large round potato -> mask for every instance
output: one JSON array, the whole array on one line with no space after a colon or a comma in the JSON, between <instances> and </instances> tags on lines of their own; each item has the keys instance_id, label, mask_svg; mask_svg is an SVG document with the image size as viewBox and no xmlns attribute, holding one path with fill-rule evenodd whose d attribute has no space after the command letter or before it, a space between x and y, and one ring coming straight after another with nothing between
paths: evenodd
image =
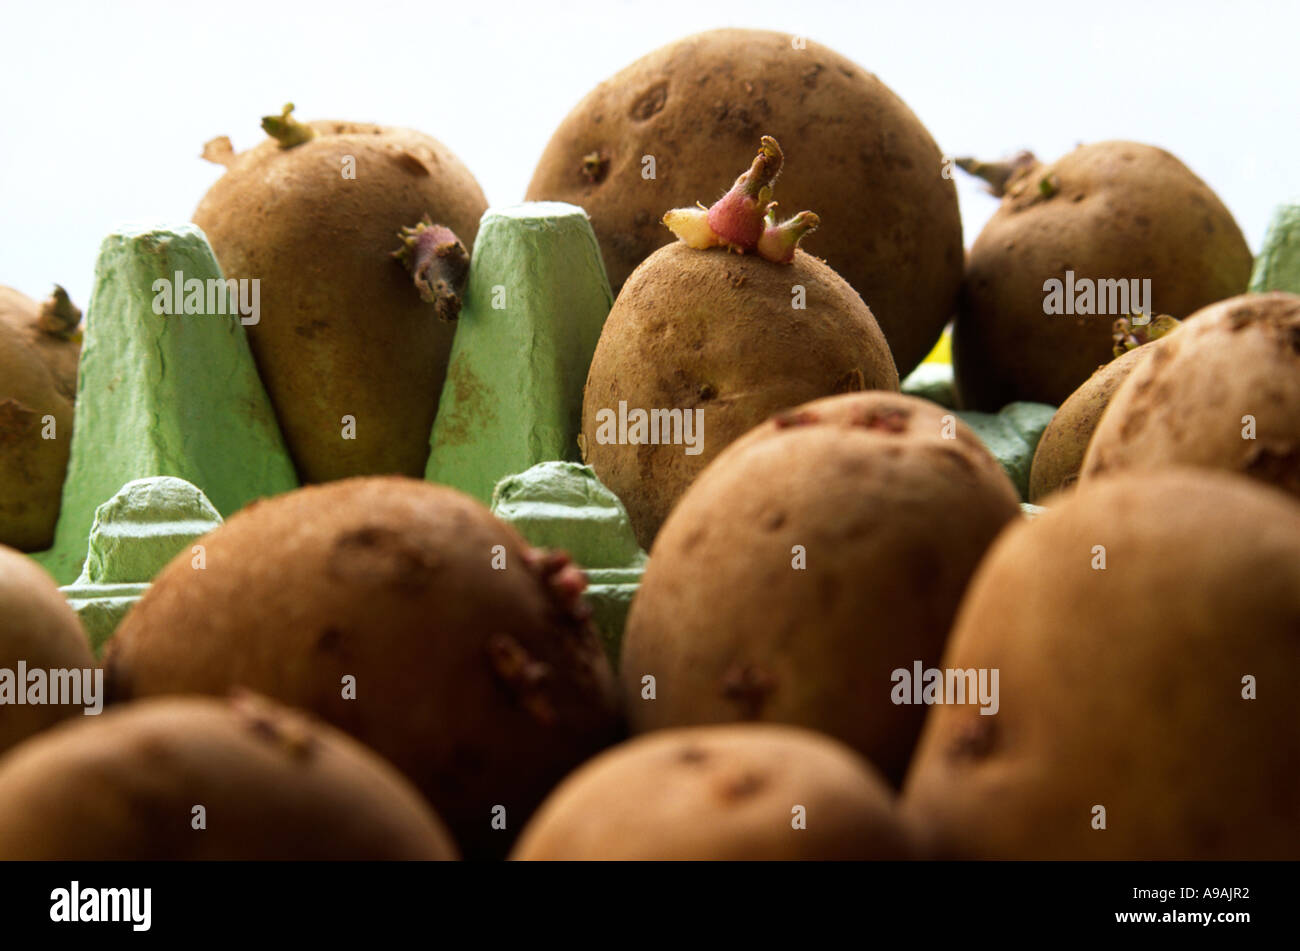
<instances>
[{"instance_id":1,"label":"large round potato","mask_svg":"<svg viewBox=\"0 0 1300 951\"><path fill-rule=\"evenodd\" d=\"M926 711L907 689L898 700L896 672L931 668L939 661L960 597L981 556L1000 530L1019 515L1017 492L1005 473L969 429L941 406L895 393L869 392L816 400L774 418L729 447L688 491L661 531L629 615L620 666L632 725L639 732L668 727L747 720L793 723L834 735L864 755L893 782L900 782ZM655 699L645 697L646 676L654 677Z\"/></svg>"},{"instance_id":2,"label":"large round potato","mask_svg":"<svg viewBox=\"0 0 1300 951\"><path fill-rule=\"evenodd\" d=\"M1031 164L1012 178L1003 201L970 250L953 339L954 364L960 401L965 408L995 412L1012 401L1036 401L1058 406L1113 354L1112 327L1127 312L1183 318L1204 306L1246 290L1253 257L1233 216L1208 186L1172 154L1152 146L1119 140L1080 146L1054 162Z\"/></svg>"},{"instance_id":3,"label":"large round potato","mask_svg":"<svg viewBox=\"0 0 1300 951\"><path fill-rule=\"evenodd\" d=\"M772 135L782 143L790 159L775 188L783 214L808 209L820 215L821 227L804 241L805 251L823 258L856 289L877 317L902 376L923 359L952 315L961 278L963 251L956 191L936 143L910 109L874 75L823 45L779 32L728 29L696 34L654 51L594 88L564 119L544 151L527 192L529 200L564 200L586 208L601 244L610 281L616 292L642 260L674 237L660 222L666 210L715 201L750 162L761 135Z\"/></svg>"},{"instance_id":4,"label":"large round potato","mask_svg":"<svg viewBox=\"0 0 1300 951\"><path fill-rule=\"evenodd\" d=\"M111 698L117 701L173 693L223 694L239 685L310 711L368 744L398 766L433 803L468 856L503 855L527 816L563 774L616 738L618 723L614 677L577 597L582 579L561 560L536 551L478 502L449 488L397 477L370 477L303 489L248 507L202 540L204 564L198 569L189 549L171 562L125 619L104 653Z\"/></svg>"},{"instance_id":5,"label":"large round potato","mask_svg":"<svg viewBox=\"0 0 1300 951\"><path fill-rule=\"evenodd\" d=\"M1283 674L1300 666L1300 507L1286 495L1238 476L1197 469L1166 469L1084 481L1040 515L1004 533L982 563L962 604L943 663L945 668L999 670L1000 710L984 716L975 705L955 703L932 707L904 789L904 810L936 857L971 859L1223 860L1300 858L1300 800L1292 793L1300 779L1300 697Z\"/></svg>"}]
</instances>

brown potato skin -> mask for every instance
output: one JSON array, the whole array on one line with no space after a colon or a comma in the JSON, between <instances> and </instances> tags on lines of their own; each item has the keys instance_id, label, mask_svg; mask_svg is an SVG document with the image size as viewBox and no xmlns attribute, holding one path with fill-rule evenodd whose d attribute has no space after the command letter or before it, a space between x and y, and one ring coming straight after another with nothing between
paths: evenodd
<instances>
[{"instance_id":1,"label":"brown potato skin","mask_svg":"<svg viewBox=\"0 0 1300 951\"><path fill-rule=\"evenodd\" d=\"M942 176L944 156L912 111L878 78L836 52L809 40L805 49L794 49L791 35L765 31L724 29L693 35L652 52L593 89L560 124L540 159L527 193L529 200L560 199L586 208L602 247L607 273L615 293L641 261L674 238L660 222L668 209L712 202L749 166L762 135L774 135L785 151L786 163L774 190L783 215L811 209L821 217L821 226L802 243L807 252L823 258L859 292L879 321L901 375L905 375L929 353L953 313L961 278L963 247L955 184ZM608 159L606 176L593 182L583 172L583 157L595 152ZM655 156L656 178L642 178L644 155Z\"/></svg>"},{"instance_id":2,"label":"brown potato skin","mask_svg":"<svg viewBox=\"0 0 1300 951\"><path fill-rule=\"evenodd\" d=\"M51 577L34 560L0 544L0 667L16 673L19 661L24 661L29 669L85 669L97 666L77 617ZM56 704L9 704L0 705L0 754L27 738L68 718L82 719L83 708ZM26 690L26 684L17 684L17 689Z\"/></svg>"},{"instance_id":3,"label":"brown potato skin","mask_svg":"<svg viewBox=\"0 0 1300 951\"><path fill-rule=\"evenodd\" d=\"M249 694L234 700L175 698L147 700L71 722L22 745L0 761L0 860L449 860L458 857L449 833L417 792L390 764L352 739L299 712ZM193 829L195 805L205 807L207 828Z\"/></svg>"},{"instance_id":4,"label":"brown potato skin","mask_svg":"<svg viewBox=\"0 0 1300 951\"><path fill-rule=\"evenodd\" d=\"M250 346L299 475L307 483L371 474L424 475L432 426L445 377L455 324L437 319L432 305L422 302L406 269L389 255L400 246L398 232L428 216L452 229L470 250L487 200L471 174L445 146L421 132L366 124L322 121L309 123L320 135L287 151L270 139L237 156L201 201L192 219L205 233L227 278L260 278L261 322L247 327ZM356 439L341 439L344 414L356 417ZM342 178L343 159L355 157L356 179Z\"/></svg>"},{"instance_id":5,"label":"brown potato skin","mask_svg":"<svg viewBox=\"0 0 1300 951\"><path fill-rule=\"evenodd\" d=\"M1152 341L1125 353L1098 368L1056 411L1037 445L1031 468L1029 488L1030 502L1036 504L1054 492L1072 486L1077 479L1088 444L1102 415L1115 391L1137 365L1148 357L1157 341Z\"/></svg>"},{"instance_id":6,"label":"brown potato skin","mask_svg":"<svg viewBox=\"0 0 1300 951\"><path fill-rule=\"evenodd\" d=\"M468 856L503 855L526 816L568 770L615 739L619 725L613 676L597 639L584 620L565 610L527 561L529 550L521 537L474 500L448 488L396 477L370 477L303 489L249 506L199 542L206 547L206 569L193 570L188 549L167 567L121 625L104 654L110 697L119 701L167 693L223 694L240 685L314 713L387 756L430 799ZM493 646L508 637L537 676L535 686L513 676ZM490 826L492 806L505 805L508 832ZM495 545L504 549L505 570L491 568ZM342 697L345 676L355 677L355 700Z\"/></svg>"},{"instance_id":7,"label":"brown potato skin","mask_svg":"<svg viewBox=\"0 0 1300 951\"><path fill-rule=\"evenodd\" d=\"M685 725L752 720L788 723L820 730L843 741L870 760L895 785L900 783L925 714L924 706L892 703L891 671L922 661L927 668L938 662L964 587L988 544L1019 512L1018 493L999 465L966 426L939 405L899 394L872 392L816 400L764 424L728 448L689 490L660 533L629 615L620 666L634 733ZM657 700L641 700L642 676L656 676ZM806 569L793 569L795 545L804 546ZM744 691L745 681L767 685L766 693ZM949 419L955 439L942 438Z\"/></svg>"},{"instance_id":8,"label":"brown potato skin","mask_svg":"<svg viewBox=\"0 0 1300 951\"><path fill-rule=\"evenodd\" d=\"M51 545L59 511L70 447L74 416L72 398L62 392L56 374L48 367L24 329L0 319L0 544L31 552L43 550ZM54 416L56 439L43 439L45 415Z\"/></svg>"},{"instance_id":9,"label":"brown potato skin","mask_svg":"<svg viewBox=\"0 0 1300 951\"><path fill-rule=\"evenodd\" d=\"M930 713L904 789L903 808L933 857L971 859L1239 860L1300 858L1300 802L1294 794L1300 774L1300 695L1268 672L1294 670L1300 659L1300 507L1285 495L1237 476L1205 470L1167 469L1086 481L998 539L967 591L943 662L946 667L1000 669L1000 712L986 717L969 705L934 706ZM1242 699L1244 675L1258 677L1258 699ZM1093 806L1106 807L1106 830L1093 830ZM1106 547L1106 570L1093 570L1095 545Z\"/></svg>"},{"instance_id":10,"label":"brown potato skin","mask_svg":"<svg viewBox=\"0 0 1300 951\"><path fill-rule=\"evenodd\" d=\"M677 242L654 253L633 273L613 306L597 344L583 396L583 458L625 505L640 544L648 550L669 511L694 479L728 444L778 411L823 396L856 389L898 390L898 376L880 328L858 294L822 261L798 251L789 266L717 249L698 251ZM597 415L602 408L617 409L620 399L630 408L702 409L703 452L687 456L682 445L606 445L597 441ZM805 310L792 308L794 284L806 288Z\"/></svg>"},{"instance_id":11,"label":"brown potato skin","mask_svg":"<svg viewBox=\"0 0 1300 951\"><path fill-rule=\"evenodd\" d=\"M953 337L955 377L963 408L994 412L1017 399L1059 405L1112 355L1112 323L1120 315L1045 315L1043 283L1073 270L1076 280L1150 278L1152 312L1182 318L1209 304L1245 291L1253 259L1239 228L1216 194L1172 154L1151 146L1122 141L1108 141L1080 147L1013 180L1004 200L971 247ZM1053 175L1060 188L1050 199L1039 195L1039 180Z\"/></svg>"},{"instance_id":12,"label":"brown potato skin","mask_svg":"<svg viewBox=\"0 0 1300 951\"><path fill-rule=\"evenodd\" d=\"M18 332L50 370L58 392L70 403L75 400L77 375L81 345L81 331L79 326L67 336L44 331L39 324L42 304L13 288L0 286L0 323L5 323Z\"/></svg>"},{"instance_id":13,"label":"brown potato skin","mask_svg":"<svg viewBox=\"0 0 1300 951\"><path fill-rule=\"evenodd\" d=\"M773 724L733 724L662 731L627 741L584 764L551 794L525 829L511 857L516 860L896 860L913 858L912 845L897 819L893 794L877 772L845 745L814 731ZM795 805L805 808L806 829L793 828Z\"/></svg>"},{"instance_id":14,"label":"brown potato skin","mask_svg":"<svg viewBox=\"0 0 1300 951\"><path fill-rule=\"evenodd\" d=\"M1090 443L1083 463L1082 480L1118 471L1149 470L1171 465L1205 466L1237 472L1269 483L1300 499L1300 296L1276 292L1259 295L1244 295L1221 302L1196 313L1146 361L1136 368L1117 390ZM1242 437L1245 415L1255 416L1255 439Z\"/></svg>"}]
</instances>

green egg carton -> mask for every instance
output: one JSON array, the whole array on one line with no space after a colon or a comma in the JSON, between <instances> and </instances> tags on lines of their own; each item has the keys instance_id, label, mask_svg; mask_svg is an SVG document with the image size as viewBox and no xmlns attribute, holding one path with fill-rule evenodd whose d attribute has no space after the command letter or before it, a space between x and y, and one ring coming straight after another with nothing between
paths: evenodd
<instances>
[{"instance_id":1,"label":"green egg carton","mask_svg":"<svg viewBox=\"0 0 1300 951\"><path fill-rule=\"evenodd\" d=\"M123 617L149 587L149 583L166 564L198 538L223 523L219 512L197 487L179 478L163 476L131 481L96 510L84 566L78 579L61 589L80 619L97 658Z\"/></svg>"},{"instance_id":2,"label":"green egg carton","mask_svg":"<svg viewBox=\"0 0 1300 951\"><path fill-rule=\"evenodd\" d=\"M455 487L488 504L500 479L547 460L577 460L584 385L595 348L613 301L597 240L582 208L560 202L533 202L486 211L481 220L431 442L426 480Z\"/></svg>"},{"instance_id":3,"label":"green egg carton","mask_svg":"<svg viewBox=\"0 0 1300 951\"><path fill-rule=\"evenodd\" d=\"M1266 234L1261 252L1255 260L1249 290L1256 293L1279 291L1300 294L1300 201L1293 201L1279 205L1274 214Z\"/></svg>"},{"instance_id":4,"label":"green egg carton","mask_svg":"<svg viewBox=\"0 0 1300 951\"><path fill-rule=\"evenodd\" d=\"M209 289L224 278L203 232L191 224L172 227L123 227L105 238L98 257L79 367L72 442L53 548L33 556L64 586L79 579L97 509L131 481L169 475L196 486L222 516L228 516L254 500L297 488L298 481L267 394L256 371L240 315L220 312ZM202 287L196 312L172 313L179 281L183 290Z\"/></svg>"},{"instance_id":5,"label":"green egg carton","mask_svg":"<svg viewBox=\"0 0 1300 951\"><path fill-rule=\"evenodd\" d=\"M589 466L563 461L545 462L501 480L494 489L491 511L516 529L534 546L567 551L586 573L589 582L584 596L592 611L592 621L612 664L617 668L627 614L648 560L636 541L626 509L614 493L602 484Z\"/></svg>"}]
</instances>

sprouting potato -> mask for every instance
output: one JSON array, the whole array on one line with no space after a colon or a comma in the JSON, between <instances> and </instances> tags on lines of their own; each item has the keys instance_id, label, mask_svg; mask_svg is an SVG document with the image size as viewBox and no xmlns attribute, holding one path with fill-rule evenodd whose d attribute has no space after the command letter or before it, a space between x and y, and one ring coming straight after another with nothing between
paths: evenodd
<instances>
[{"instance_id":1,"label":"sprouting potato","mask_svg":"<svg viewBox=\"0 0 1300 951\"><path fill-rule=\"evenodd\" d=\"M993 182L1003 202L971 246L953 338L954 369L962 407L994 413L1012 401L1036 401L1058 406L1112 356L1112 325L1126 313L1166 314L1180 319L1209 304L1245 291L1253 258L1239 228L1215 193L1173 155L1154 147L1124 140L1080 146L1054 162L1042 163L1022 155L1002 177L1000 166L962 161Z\"/></svg>"},{"instance_id":2,"label":"sprouting potato","mask_svg":"<svg viewBox=\"0 0 1300 951\"><path fill-rule=\"evenodd\" d=\"M859 293L879 322L900 374L905 375L929 353L953 313L961 279L963 250L957 198L951 170L929 133L908 106L873 74L819 43L778 32L722 29L687 37L646 55L596 87L561 122L540 159L527 192L529 200L562 200L585 207L602 248L609 280L616 293L644 259L673 238L659 223L666 210L711 203L749 162L760 135L773 135L793 156L779 186L781 215L809 209L821 216L820 229L807 238L806 251L823 259Z\"/></svg>"},{"instance_id":3,"label":"sprouting potato","mask_svg":"<svg viewBox=\"0 0 1300 951\"><path fill-rule=\"evenodd\" d=\"M360 123L329 121L300 123L287 111L263 121L272 138L237 156L210 143L206 154L228 168L198 205L193 221L203 229L227 278L258 280L260 317L247 327L250 346L300 478L308 483L372 474L423 475L429 452L429 439L447 369L459 301L455 278L463 275L486 201L474 177L443 144L420 132ZM445 268L445 274L407 273L393 255L409 246L405 229L421 230L430 246L407 256ZM462 246L454 255L438 256L440 227L453 233ZM345 416L355 421L346 440L341 436Z\"/></svg>"},{"instance_id":4,"label":"sprouting potato","mask_svg":"<svg viewBox=\"0 0 1300 951\"><path fill-rule=\"evenodd\" d=\"M1177 332L1157 342L1151 358L1140 363L1117 389L1088 446L1080 478L1084 481L1110 472L1150 470L1173 465L1206 466L1245 474L1300 497L1300 296L1279 292L1259 295L1245 294L1210 306L1188 317Z\"/></svg>"}]
</instances>

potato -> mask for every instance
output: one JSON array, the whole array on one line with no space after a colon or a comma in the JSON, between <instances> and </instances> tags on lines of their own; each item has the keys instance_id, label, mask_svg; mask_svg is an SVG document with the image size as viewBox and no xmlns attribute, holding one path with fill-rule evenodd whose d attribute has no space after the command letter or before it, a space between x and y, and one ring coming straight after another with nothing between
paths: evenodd
<instances>
[{"instance_id":1,"label":"potato","mask_svg":"<svg viewBox=\"0 0 1300 951\"><path fill-rule=\"evenodd\" d=\"M429 452L429 440L447 370L455 323L440 318L437 304L427 302L392 253L403 245L398 233L428 217L453 231L470 250L487 203L474 177L445 145L417 131L362 123L323 121L299 124L286 115L290 128L306 128L315 135L304 141L267 139L240 155L219 154L227 170L199 203L192 220L203 229L227 278L259 280L260 318L247 326L249 344L301 481L318 482L370 474L423 475ZM344 439L345 416L355 424Z\"/></svg>"},{"instance_id":2,"label":"potato","mask_svg":"<svg viewBox=\"0 0 1300 951\"><path fill-rule=\"evenodd\" d=\"M641 546L648 549L669 511L694 479L728 444L778 411L821 396L864 389L898 390L898 375L879 327L857 293L826 264L798 250L791 265L776 264L751 255L736 255L720 249L694 250L679 242L655 252L634 273L615 302L599 339L584 390L582 457L625 505ZM686 444L684 416L681 441L637 442L616 439L619 434L601 424L617 415L621 402L630 411L676 410L698 421L697 446Z\"/></svg>"},{"instance_id":3,"label":"potato","mask_svg":"<svg viewBox=\"0 0 1300 951\"><path fill-rule=\"evenodd\" d=\"M42 329L42 306L11 288L0 287L0 543L33 553L48 548L53 541L71 443L79 338Z\"/></svg>"},{"instance_id":4,"label":"potato","mask_svg":"<svg viewBox=\"0 0 1300 951\"><path fill-rule=\"evenodd\" d=\"M204 548L204 568L196 569L190 547L169 564L126 617L107 647L104 661L111 699L126 700L168 693L223 694L239 685L312 712L368 744L400 768L432 802L468 856L503 855L530 811L566 772L616 738L619 724L613 675L578 599L583 579L564 559L538 552L479 503L453 490L399 477L370 477L303 489L252 505L197 542Z\"/></svg>"},{"instance_id":5,"label":"potato","mask_svg":"<svg viewBox=\"0 0 1300 951\"><path fill-rule=\"evenodd\" d=\"M1055 491L1072 486L1077 479L1088 444L1102 415L1115 391L1137 365L1151 355L1154 341L1129 351L1101 366L1059 407L1041 437L1034 454L1029 481L1029 502L1038 503Z\"/></svg>"},{"instance_id":6,"label":"potato","mask_svg":"<svg viewBox=\"0 0 1300 951\"><path fill-rule=\"evenodd\" d=\"M97 666L77 617L51 577L34 561L12 549L0 545L0 670L7 670L14 679L13 688L25 694L28 685L18 681L18 665L23 661L28 671L73 670L79 674ZM0 705L0 754L24 739L67 718L83 716L84 707L65 704L18 704L16 694Z\"/></svg>"},{"instance_id":7,"label":"potato","mask_svg":"<svg viewBox=\"0 0 1300 951\"><path fill-rule=\"evenodd\" d=\"M524 830L512 857L519 860L826 860L903 859L912 857L910 842L896 818L892 793L873 769L842 744L812 731L771 724L735 724L662 731L625 742L585 764L556 789Z\"/></svg>"},{"instance_id":8,"label":"potato","mask_svg":"<svg viewBox=\"0 0 1300 951\"><path fill-rule=\"evenodd\" d=\"M393 767L357 742L315 720L249 693L230 700L182 698L148 700L64 725L18 747L0 761L0 860L118 861L125 860L433 860L457 858L455 848L443 824Z\"/></svg>"},{"instance_id":9,"label":"potato","mask_svg":"<svg viewBox=\"0 0 1300 951\"><path fill-rule=\"evenodd\" d=\"M1008 184L1005 199L971 247L953 339L954 363L962 407L993 412L1010 402L1029 400L1060 406L1112 353L1112 324L1125 310L1138 311L1135 298L1147 296L1131 280L1150 280L1149 299L1142 301L1144 312L1182 318L1206 305L1245 291L1253 259L1237 224L1211 189L1168 151L1132 142L1109 141L1079 147L1055 162L1022 167ZM1094 314L1046 313L1049 280L1065 282L1070 271L1077 292L1091 281L1091 305L1078 294L1072 299ZM1123 294L1119 285L1102 285L1103 281L1124 281Z\"/></svg>"},{"instance_id":10,"label":"potato","mask_svg":"<svg viewBox=\"0 0 1300 951\"><path fill-rule=\"evenodd\" d=\"M931 710L904 788L903 809L935 857L970 859L1238 860L1300 859L1300 695L1288 681L1300 658L1300 505L1283 494L1238 476L1197 469L1164 469L1086 481L1001 537L981 565L962 603L943 663L944 668L999 670L1000 708L989 717L970 704L937 705ZM1167 341L1186 343L1193 330L1189 324Z\"/></svg>"},{"instance_id":11,"label":"potato","mask_svg":"<svg viewBox=\"0 0 1300 951\"><path fill-rule=\"evenodd\" d=\"M1018 496L1008 477L969 429L947 410L921 399L879 392L829 397L781 414L732 445L708 467L669 518L657 540L628 618L620 667L634 732L747 719L803 725L838 738L868 758L891 782L900 782L924 716L923 706L894 702L893 675L938 663L961 593L984 551L1002 527L1019 516ZM655 699L646 699L646 676L654 678Z\"/></svg>"},{"instance_id":12,"label":"potato","mask_svg":"<svg viewBox=\"0 0 1300 951\"><path fill-rule=\"evenodd\" d=\"M56 389L69 402L75 401L79 358L83 334L81 324L82 312L70 299L62 287L56 284L51 295L39 303L13 288L0 286L0 322L17 331L51 371Z\"/></svg>"},{"instance_id":13,"label":"potato","mask_svg":"<svg viewBox=\"0 0 1300 951\"><path fill-rule=\"evenodd\" d=\"M806 239L805 250L824 259L863 297L881 326L900 374L907 374L932 348L952 314L961 278L963 248L956 192L936 143L910 109L874 75L820 44L776 32L725 29L693 35L652 52L596 87L562 122L543 153L526 194L530 200L563 200L586 208L602 248L609 279L616 293L643 259L674 238L659 221L668 209L714 201L749 163L760 135L776 136L793 159L777 184L782 212L809 209L821 215L821 228Z\"/></svg>"},{"instance_id":14,"label":"potato","mask_svg":"<svg viewBox=\"0 0 1300 951\"><path fill-rule=\"evenodd\" d=\"M1133 371L1115 393L1093 436L1083 463L1082 481L1105 473L1154 469L1171 465L1207 466L1242 473L1300 496L1300 296L1275 292L1231 298L1197 312L1170 338L1156 342L1159 348Z\"/></svg>"}]
</instances>

